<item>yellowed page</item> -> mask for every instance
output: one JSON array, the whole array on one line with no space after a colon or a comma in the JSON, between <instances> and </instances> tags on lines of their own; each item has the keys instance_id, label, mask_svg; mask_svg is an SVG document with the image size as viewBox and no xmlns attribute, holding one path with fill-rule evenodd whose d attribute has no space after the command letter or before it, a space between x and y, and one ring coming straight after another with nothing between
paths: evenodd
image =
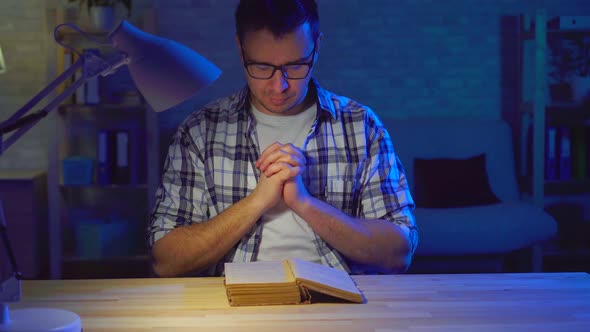
<instances>
[{"instance_id":1,"label":"yellowed page","mask_svg":"<svg viewBox=\"0 0 590 332\"><path fill-rule=\"evenodd\" d=\"M237 263L225 263L225 281L226 285L245 284L263 284L286 283L294 283L295 279L287 263L279 261L261 261L257 262Z\"/></svg>"},{"instance_id":2,"label":"yellowed page","mask_svg":"<svg viewBox=\"0 0 590 332\"><path fill-rule=\"evenodd\" d=\"M311 290L317 291L322 293L355 302L361 302L363 301L361 292L347 272L319 264L294 258L289 260L289 264L292 272L296 280L303 286Z\"/></svg>"},{"instance_id":3,"label":"yellowed page","mask_svg":"<svg viewBox=\"0 0 590 332\"><path fill-rule=\"evenodd\" d=\"M267 261L265 262L231 263L225 263L225 283L226 291L230 305L234 306L251 305L296 304L302 302L298 286L287 262L285 261Z\"/></svg>"}]
</instances>

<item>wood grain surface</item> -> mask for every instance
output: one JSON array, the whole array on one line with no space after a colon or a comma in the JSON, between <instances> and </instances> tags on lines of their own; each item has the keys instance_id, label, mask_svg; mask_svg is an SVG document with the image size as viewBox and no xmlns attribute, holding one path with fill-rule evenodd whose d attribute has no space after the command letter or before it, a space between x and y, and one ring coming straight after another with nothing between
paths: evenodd
<instances>
[{"instance_id":1,"label":"wood grain surface","mask_svg":"<svg viewBox=\"0 0 590 332\"><path fill-rule=\"evenodd\" d=\"M29 280L23 282L23 300L10 308L35 307L64 308L81 315L84 332L99 331L333 331L476 331L590 331L590 275L585 273L532 273L526 274L389 275L353 277L367 300L362 304L331 303L323 304L247 307L229 307L222 278L120 279L90 280Z\"/></svg>"}]
</instances>

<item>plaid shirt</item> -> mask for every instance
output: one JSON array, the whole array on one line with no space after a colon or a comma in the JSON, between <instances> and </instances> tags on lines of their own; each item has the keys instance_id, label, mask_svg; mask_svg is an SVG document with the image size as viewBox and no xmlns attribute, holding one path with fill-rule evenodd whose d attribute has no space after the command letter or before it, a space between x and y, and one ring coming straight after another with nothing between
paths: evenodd
<instances>
[{"instance_id":1,"label":"plaid shirt","mask_svg":"<svg viewBox=\"0 0 590 332\"><path fill-rule=\"evenodd\" d=\"M315 80L311 80L309 93L316 92L318 113L302 149L307 161L303 179L308 192L315 197L330 204L351 216L363 219L384 219L399 225L410 237L412 254L417 246L418 236L412 212L414 205L402 166L394 151L390 137L381 122L372 110L354 101L322 89ZM258 147L254 119L249 110L249 91L247 86L233 95L218 100L191 114L179 127L172 141L164 166L162 182L156 194L156 201L148 231L150 246L174 228L211 219L252 192L256 186L260 172L254 165L261 152ZM256 260L262 227L259 220L222 260L206 271L206 275L223 275L223 262L235 261L244 262ZM354 273L364 272L348 261L316 234L315 243L323 264Z\"/></svg>"}]
</instances>

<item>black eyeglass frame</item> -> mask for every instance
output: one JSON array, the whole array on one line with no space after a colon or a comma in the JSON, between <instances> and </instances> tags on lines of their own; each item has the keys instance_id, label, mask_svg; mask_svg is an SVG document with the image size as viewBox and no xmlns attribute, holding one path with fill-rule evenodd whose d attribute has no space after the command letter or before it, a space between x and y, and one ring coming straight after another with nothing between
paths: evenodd
<instances>
[{"instance_id":1,"label":"black eyeglass frame","mask_svg":"<svg viewBox=\"0 0 590 332\"><path fill-rule=\"evenodd\" d=\"M261 62L247 62L245 58L243 47L241 47L242 58L244 67L249 76L254 79L264 80L268 80L272 78L277 70L279 70L284 78L291 80L299 80L307 78L312 69L315 58L317 44L315 42L311 53L304 58L311 56L312 57L310 61L306 62L292 62L277 66L269 63ZM300 65L307 66L308 68L306 75L300 78L296 78L288 77L284 68L285 66ZM273 69L269 77L263 78L253 76L248 67L252 65L261 65L266 66L274 68Z\"/></svg>"}]
</instances>

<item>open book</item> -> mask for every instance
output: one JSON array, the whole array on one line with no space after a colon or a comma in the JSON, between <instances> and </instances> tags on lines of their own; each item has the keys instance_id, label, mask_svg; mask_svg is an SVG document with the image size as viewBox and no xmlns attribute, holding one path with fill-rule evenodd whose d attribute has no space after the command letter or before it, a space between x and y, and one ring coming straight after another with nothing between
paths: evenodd
<instances>
[{"instance_id":1,"label":"open book","mask_svg":"<svg viewBox=\"0 0 590 332\"><path fill-rule=\"evenodd\" d=\"M346 272L319 264L293 258L281 261L263 261L244 263L225 263L225 286L230 306L265 305L310 303L315 299L347 301L358 303L363 303L363 296L352 279Z\"/></svg>"}]
</instances>

